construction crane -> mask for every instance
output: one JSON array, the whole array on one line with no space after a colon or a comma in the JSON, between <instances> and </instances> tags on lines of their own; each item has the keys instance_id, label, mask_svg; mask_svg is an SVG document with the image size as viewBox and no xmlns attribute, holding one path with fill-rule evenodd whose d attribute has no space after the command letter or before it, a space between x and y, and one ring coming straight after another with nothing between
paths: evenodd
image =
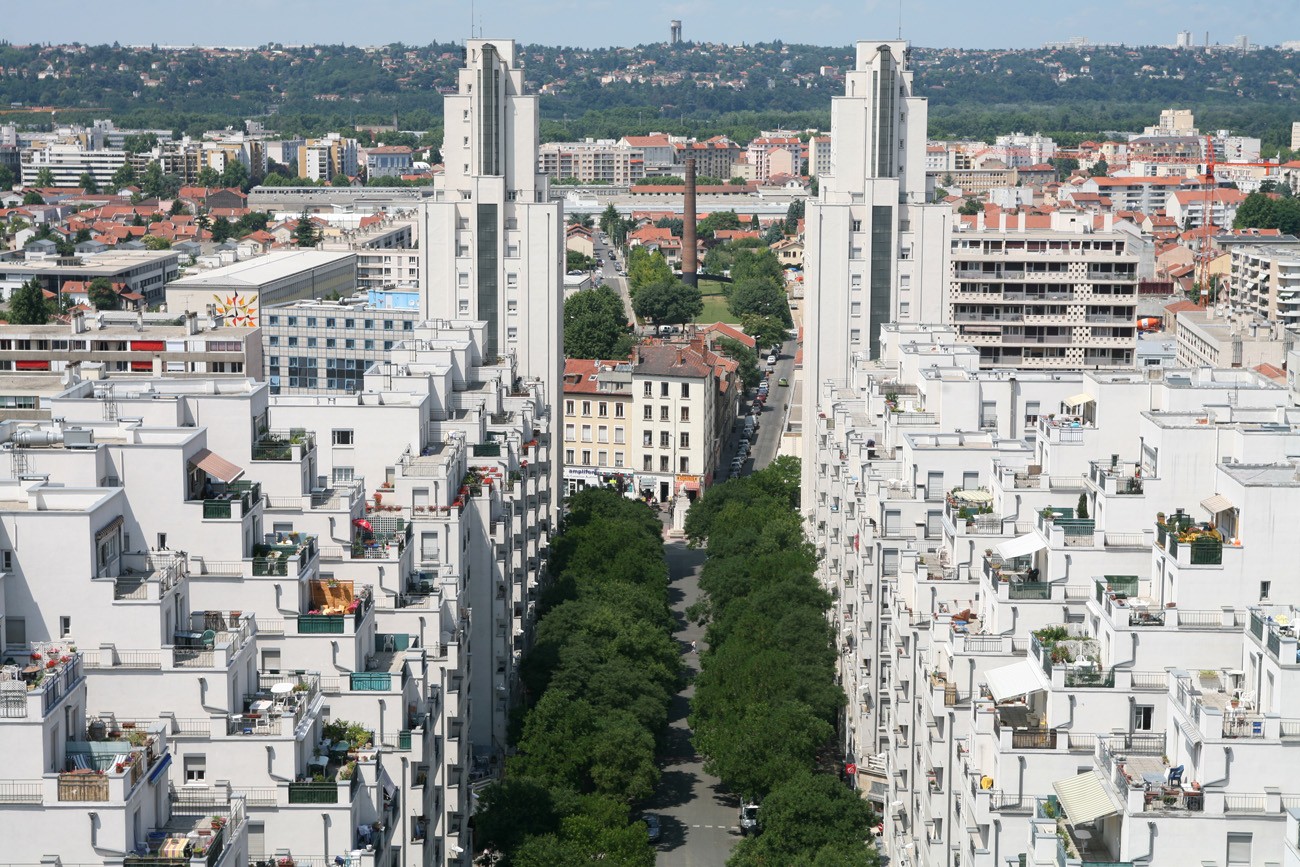
<instances>
[{"instance_id":1,"label":"construction crane","mask_svg":"<svg viewBox=\"0 0 1300 867\"><path fill-rule=\"evenodd\" d=\"M1228 286L1221 289L1218 298L1210 299L1210 262L1213 257L1209 230L1213 203L1218 189L1216 170L1219 165L1216 161L1213 136L1206 134L1205 139L1206 173L1200 238L1197 245L1195 277L1195 286L1199 287L1199 295L1194 301L1202 306L1207 306L1212 303L1227 301ZM1280 171L1280 162L1240 162L1234 161L1223 165L1245 168L1263 168Z\"/></svg>"}]
</instances>

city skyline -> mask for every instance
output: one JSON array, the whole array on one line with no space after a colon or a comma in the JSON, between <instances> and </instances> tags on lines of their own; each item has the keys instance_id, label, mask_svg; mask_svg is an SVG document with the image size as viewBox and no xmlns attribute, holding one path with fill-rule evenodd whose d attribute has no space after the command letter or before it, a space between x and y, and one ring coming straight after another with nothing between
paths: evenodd
<instances>
[{"instance_id":1,"label":"city skyline","mask_svg":"<svg viewBox=\"0 0 1300 867\"><path fill-rule=\"evenodd\" d=\"M227 15L205 20L199 29L189 21L151 14L163 6L156 0L132 0L109 7L88 7L77 0L53 0L41 6L12 9L4 38L13 43L103 43L226 46L254 46L267 43L380 45L400 41L412 44L463 40L473 32L494 38L507 37L529 44L599 47L668 41L670 19L681 19L685 41L736 43L782 41L820 45L840 45L846 33L893 37L900 31L900 4L889 0L867 0L858 4L825 1L802 7L762 0L746 5L750 14L738 19L732 7L715 0L664 3L653 16L627 17L613 0L565 0L510 9L498 0L479 0L472 8L444 1L391 0L386 16L356 20L353 6L338 0L297 1L270 8L245 0L234 0L225 7ZM964 15L953 0L901 4L901 37L920 47L1032 48L1082 35L1096 42L1136 45L1172 45L1179 30L1190 30L1198 46L1209 31L1211 43L1229 44L1242 32L1255 43L1266 38L1272 44L1300 38L1300 29L1281 6L1255 0L1229 8L1203 3L1175 6L1170 1L1147 5L1144 12L1130 10L1123 20L1100 21L1093 10L1083 7L1053 16L1041 15L1039 5L1017 0L1004 7L1002 16L979 19ZM584 25L580 34L571 24L579 14Z\"/></svg>"}]
</instances>

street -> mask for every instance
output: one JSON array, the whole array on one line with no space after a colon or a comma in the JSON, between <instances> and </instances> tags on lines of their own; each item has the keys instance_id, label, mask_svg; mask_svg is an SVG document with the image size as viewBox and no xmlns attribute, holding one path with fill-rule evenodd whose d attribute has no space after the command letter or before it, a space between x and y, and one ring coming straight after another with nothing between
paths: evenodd
<instances>
[{"instance_id":1,"label":"street","mask_svg":"<svg viewBox=\"0 0 1300 867\"><path fill-rule=\"evenodd\" d=\"M741 839L737 823L739 799L725 789L717 778L705 773L701 759L695 754L687 721L694 686L690 682L673 700L665 749L661 757L662 777L655 795L646 805L644 811L660 815L662 830L656 857L657 867L719 867L725 863L733 846ZM698 576L706 555L703 550L689 548L683 541L670 541L664 547L670 570L669 602L678 625L676 634L691 678L699 670L698 656L690 651L694 641L702 652L704 629L686 619L686 610L699 597ZM764 408L751 455L743 473L766 466L776 455L790 389L775 384L779 376L792 377L795 341L788 341L783 347L773 376L768 406ZM724 448L722 473L726 473L739 436L738 428ZM750 405L742 400L742 413Z\"/></svg>"},{"instance_id":2,"label":"street","mask_svg":"<svg viewBox=\"0 0 1300 867\"><path fill-rule=\"evenodd\" d=\"M594 255L598 263L597 273L602 281L616 290L622 298L628 322L632 323L636 322L632 306L627 278L618 275L616 261L608 258L608 253L615 248L601 241L601 234L597 232L593 240Z\"/></svg>"}]
</instances>

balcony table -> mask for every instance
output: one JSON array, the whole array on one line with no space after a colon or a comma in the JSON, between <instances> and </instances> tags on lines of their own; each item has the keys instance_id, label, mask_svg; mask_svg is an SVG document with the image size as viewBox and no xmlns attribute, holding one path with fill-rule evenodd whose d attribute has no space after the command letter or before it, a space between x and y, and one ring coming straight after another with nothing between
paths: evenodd
<instances>
[{"instance_id":1,"label":"balcony table","mask_svg":"<svg viewBox=\"0 0 1300 867\"><path fill-rule=\"evenodd\" d=\"M273 708L273 701L264 699L252 702L249 707L250 712L255 713L263 714L267 713Z\"/></svg>"}]
</instances>

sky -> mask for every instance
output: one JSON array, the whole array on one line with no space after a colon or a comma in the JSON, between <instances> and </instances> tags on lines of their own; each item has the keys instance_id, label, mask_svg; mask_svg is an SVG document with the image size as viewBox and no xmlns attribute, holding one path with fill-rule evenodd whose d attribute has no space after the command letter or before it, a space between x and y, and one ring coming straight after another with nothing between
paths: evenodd
<instances>
[{"instance_id":1,"label":"sky","mask_svg":"<svg viewBox=\"0 0 1300 867\"><path fill-rule=\"evenodd\" d=\"M1300 39L1300 20L1292 4L1273 0L1238 0L1234 4L1156 0L1110 7L1039 0L1004 0L986 5L963 0L701 0L630 3L625 0L228 0L204 7L173 0L45 0L34 2L7 1L0 37L12 43L51 42L250 46L271 42L373 45L400 41L409 44L458 41L480 30L488 37L511 37L525 43L593 47L666 41L671 18L682 19L685 40L732 43L772 41L840 46L858 40L897 37L902 4L902 36L920 47L1023 48L1083 35L1097 42L1169 45L1179 30L1191 30L1200 45L1208 28L1212 43L1230 43L1239 32L1264 45Z\"/></svg>"}]
</instances>

